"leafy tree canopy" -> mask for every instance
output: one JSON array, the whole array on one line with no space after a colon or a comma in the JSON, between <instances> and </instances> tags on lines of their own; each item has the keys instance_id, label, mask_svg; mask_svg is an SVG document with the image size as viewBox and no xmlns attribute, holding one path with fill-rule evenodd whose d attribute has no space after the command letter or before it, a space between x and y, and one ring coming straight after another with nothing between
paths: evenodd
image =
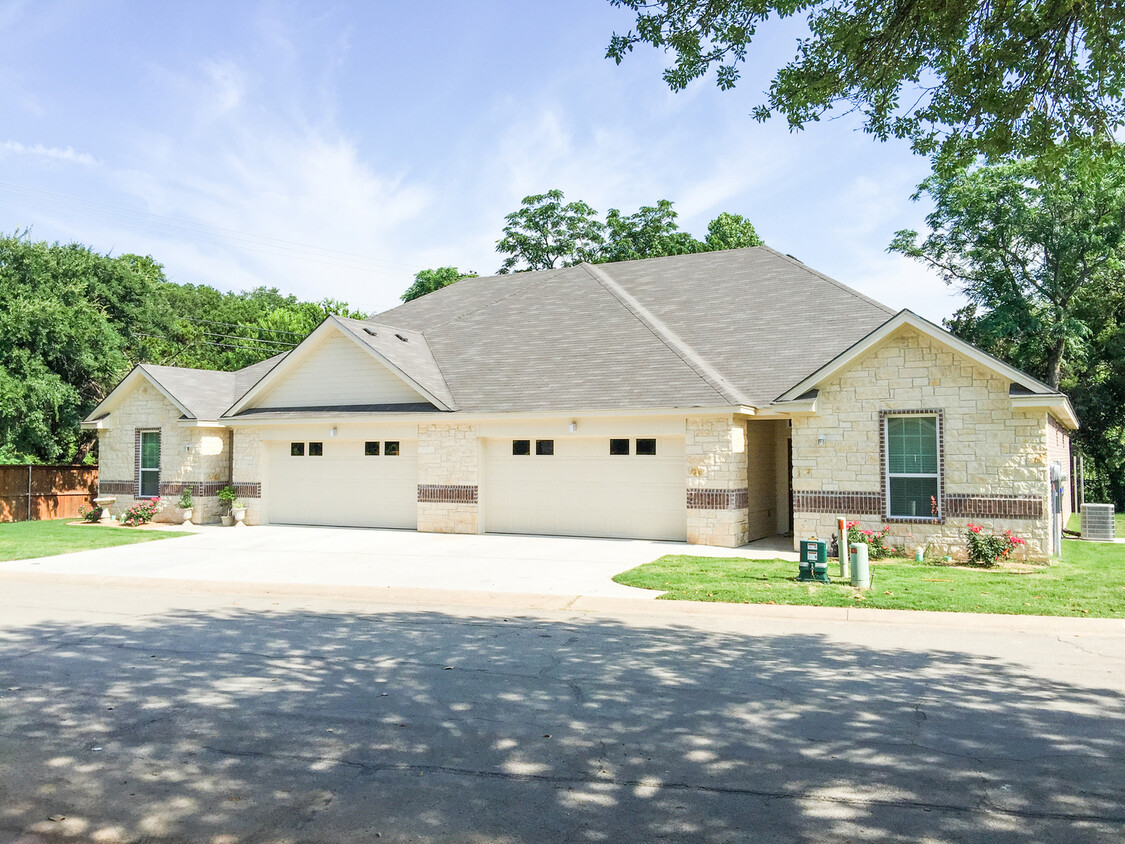
<instances>
[{"instance_id":1,"label":"leafy tree canopy","mask_svg":"<svg viewBox=\"0 0 1125 844\"><path fill-rule=\"evenodd\" d=\"M400 297L403 302L407 302L452 284L464 278L478 277L475 272L462 273L456 267L448 266L435 269L425 269L420 271L415 275L413 283Z\"/></svg>"},{"instance_id":2,"label":"leafy tree canopy","mask_svg":"<svg viewBox=\"0 0 1125 844\"><path fill-rule=\"evenodd\" d=\"M597 212L584 202L577 201L564 204L564 193L556 189L543 194L528 196L523 199L521 208L506 216L503 237L497 242L497 251L507 255L499 272L546 270L561 266L567 266L586 261L594 261L604 245L604 226L596 217Z\"/></svg>"},{"instance_id":3,"label":"leafy tree canopy","mask_svg":"<svg viewBox=\"0 0 1125 844\"><path fill-rule=\"evenodd\" d=\"M927 220L930 230L923 240L913 231L899 231L891 247L936 269L947 282L964 292L970 303L945 324L955 334L1068 393L1083 424L1078 434L1082 448L1096 461L1088 494L1125 502L1125 152L1118 148L1108 155L1091 155L1072 149L1053 172L1028 159L1010 159L998 164L938 172L919 187L936 205Z\"/></svg>"},{"instance_id":4,"label":"leafy tree canopy","mask_svg":"<svg viewBox=\"0 0 1125 844\"><path fill-rule=\"evenodd\" d=\"M22 232L0 236L0 462L61 462L82 461L95 441L79 429L79 423L135 363L147 362L210 369L236 369L288 350L311 332L330 313L359 317L366 316L333 299L311 304L266 288L227 294L207 286L179 285L166 281L161 265L150 257L101 255L82 245L36 242Z\"/></svg>"},{"instance_id":5,"label":"leafy tree canopy","mask_svg":"<svg viewBox=\"0 0 1125 844\"><path fill-rule=\"evenodd\" d=\"M1058 387L1067 361L1082 357L1091 334L1089 315L1110 291L1121 291L1125 264L1125 157L1120 149L1110 156L1093 156L1073 151L1056 171L1045 173L1033 159L1017 159L989 166L975 166L954 172L940 171L922 183L918 192L930 195L936 208L926 219L931 232L920 242L916 231L899 231L890 248L930 265L986 313L985 321L997 335L1021 338L1020 358L1053 387Z\"/></svg>"},{"instance_id":6,"label":"leafy tree canopy","mask_svg":"<svg viewBox=\"0 0 1125 844\"><path fill-rule=\"evenodd\" d=\"M764 101L753 112L758 121L779 113L794 130L818 120L838 105L863 114L866 130L879 138L909 138L917 152L964 163L980 152L991 158L1008 154L1037 155L1061 141L1108 141L1125 120L1125 6L1116 0L1050 3L1039 0L953 3L937 0L609 0L636 13L634 29L611 37L606 55L619 63L637 44L649 44L675 56L663 75L671 90L680 90L715 67L717 85L725 90L735 86L758 28L769 19L804 15L810 34L796 43L796 56L776 72Z\"/></svg>"},{"instance_id":7,"label":"leafy tree canopy","mask_svg":"<svg viewBox=\"0 0 1125 844\"><path fill-rule=\"evenodd\" d=\"M598 212L582 201L563 204L564 194L556 189L543 194L526 197L520 210L507 215L504 236L497 244L497 251L507 254L499 273L570 266L583 262L602 263L762 245L751 223L740 215L723 212L710 222L706 240L700 241L678 227L672 201L661 199L653 206L643 206L631 215L616 209L608 210L604 224L598 218Z\"/></svg>"}]
</instances>

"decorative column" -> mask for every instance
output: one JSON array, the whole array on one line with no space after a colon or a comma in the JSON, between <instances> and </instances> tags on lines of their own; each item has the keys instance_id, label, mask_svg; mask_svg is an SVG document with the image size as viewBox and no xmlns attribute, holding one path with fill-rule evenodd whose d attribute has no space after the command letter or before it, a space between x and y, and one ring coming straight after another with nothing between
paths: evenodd
<instances>
[{"instance_id":1,"label":"decorative column","mask_svg":"<svg viewBox=\"0 0 1125 844\"><path fill-rule=\"evenodd\" d=\"M426 532L474 534L480 531L478 485L480 456L479 452L478 429L475 424L455 424L436 423L418 425L418 530Z\"/></svg>"},{"instance_id":2,"label":"decorative column","mask_svg":"<svg viewBox=\"0 0 1125 844\"><path fill-rule=\"evenodd\" d=\"M745 424L731 416L716 417L690 417L686 420L685 447L687 462L686 493L687 541L692 543L736 548L748 542L748 509L746 431Z\"/></svg>"}]
</instances>

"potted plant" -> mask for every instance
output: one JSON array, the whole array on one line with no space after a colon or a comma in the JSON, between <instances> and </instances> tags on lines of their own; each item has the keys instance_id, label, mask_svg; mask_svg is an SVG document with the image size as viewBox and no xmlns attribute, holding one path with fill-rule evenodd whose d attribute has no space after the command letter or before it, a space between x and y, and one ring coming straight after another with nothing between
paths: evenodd
<instances>
[{"instance_id":1,"label":"potted plant","mask_svg":"<svg viewBox=\"0 0 1125 844\"><path fill-rule=\"evenodd\" d=\"M178 501L178 505L183 514L183 525L190 525L193 517L193 498L192 491L190 486L185 486L180 495Z\"/></svg>"},{"instance_id":2,"label":"potted plant","mask_svg":"<svg viewBox=\"0 0 1125 844\"><path fill-rule=\"evenodd\" d=\"M231 506L231 512L234 522L234 526L244 526L244 521L246 514L246 507L244 502L240 499L235 499Z\"/></svg>"},{"instance_id":3,"label":"potted plant","mask_svg":"<svg viewBox=\"0 0 1125 844\"><path fill-rule=\"evenodd\" d=\"M218 495L223 512L221 516L223 526L232 526L235 522L232 512L233 506L237 499L237 495L235 489L229 484L219 490Z\"/></svg>"}]
</instances>

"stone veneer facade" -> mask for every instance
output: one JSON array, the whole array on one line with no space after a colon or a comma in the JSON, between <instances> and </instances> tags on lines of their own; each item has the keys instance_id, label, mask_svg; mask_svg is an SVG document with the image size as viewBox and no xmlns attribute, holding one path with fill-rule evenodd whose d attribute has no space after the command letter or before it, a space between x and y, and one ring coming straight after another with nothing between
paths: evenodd
<instances>
[{"instance_id":1,"label":"stone veneer facade","mask_svg":"<svg viewBox=\"0 0 1125 844\"><path fill-rule=\"evenodd\" d=\"M481 458L477 424L433 423L418 425L418 531L443 533L478 533L480 528L478 488Z\"/></svg>"},{"instance_id":2,"label":"stone veneer facade","mask_svg":"<svg viewBox=\"0 0 1125 844\"><path fill-rule=\"evenodd\" d=\"M964 555L966 523L972 522L998 533L1008 530L1028 541L1024 553L1031 558L1045 558L1049 552L1047 449L1048 416L1044 410L1013 408L1006 381L911 328L904 328L818 390L815 415L797 416L793 422L794 543L810 536L829 537L834 531L834 516L847 516L874 530L890 524L889 543L911 548L932 543L935 550L957 556ZM941 518L889 519L885 517L883 419L895 412L931 412L939 416Z\"/></svg>"},{"instance_id":3,"label":"stone veneer facade","mask_svg":"<svg viewBox=\"0 0 1125 844\"><path fill-rule=\"evenodd\" d=\"M185 486L191 485L193 492L193 523L200 523L217 520L219 513L218 490L229 476L229 431L219 428L188 427L180 424L181 411L151 384L143 383L128 395L112 413L109 427L99 431L99 494L117 496L111 512L118 517L137 501L138 483L137 471L140 431L160 430L160 459L159 492L165 504L154 521L177 523L183 520L176 501Z\"/></svg>"},{"instance_id":4,"label":"stone veneer facade","mask_svg":"<svg viewBox=\"0 0 1125 844\"><path fill-rule=\"evenodd\" d=\"M234 430L229 476L237 494L246 507L246 517L244 523L248 525L262 524L262 483L265 473L266 452L260 429L255 427L240 427Z\"/></svg>"},{"instance_id":5,"label":"stone veneer facade","mask_svg":"<svg viewBox=\"0 0 1125 844\"><path fill-rule=\"evenodd\" d=\"M687 417L685 428L687 541L691 543L732 547L740 546L748 541L748 468L746 423L733 416Z\"/></svg>"}]
</instances>

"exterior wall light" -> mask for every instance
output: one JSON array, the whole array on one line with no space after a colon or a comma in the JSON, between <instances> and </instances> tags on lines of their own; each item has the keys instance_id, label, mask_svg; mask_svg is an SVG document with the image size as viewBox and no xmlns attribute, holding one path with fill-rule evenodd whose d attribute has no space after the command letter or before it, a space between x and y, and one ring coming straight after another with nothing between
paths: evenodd
<instances>
[{"instance_id":1,"label":"exterior wall light","mask_svg":"<svg viewBox=\"0 0 1125 844\"><path fill-rule=\"evenodd\" d=\"M817 436L817 444L822 447L826 441L825 435L821 434Z\"/></svg>"},{"instance_id":2,"label":"exterior wall light","mask_svg":"<svg viewBox=\"0 0 1125 844\"><path fill-rule=\"evenodd\" d=\"M329 435L330 438L335 438L337 435L337 427L334 426L330 428Z\"/></svg>"},{"instance_id":3,"label":"exterior wall light","mask_svg":"<svg viewBox=\"0 0 1125 844\"><path fill-rule=\"evenodd\" d=\"M577 421L571 421L568 427L570 432L572 433L576 432L577 428Z\"/></svg>"}]
</instances>

